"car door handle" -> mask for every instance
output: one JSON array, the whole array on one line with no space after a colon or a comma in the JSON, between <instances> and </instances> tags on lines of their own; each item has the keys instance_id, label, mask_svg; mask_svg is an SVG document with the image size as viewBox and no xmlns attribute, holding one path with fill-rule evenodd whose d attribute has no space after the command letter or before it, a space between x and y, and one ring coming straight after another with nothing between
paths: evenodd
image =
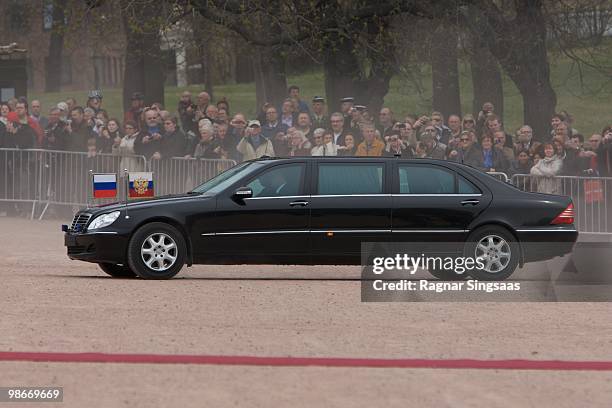
<instances>
[{"instance_id":1,"label":"car door handle","mask_svg":"<svg viewBox=\"0 0 612 408\"><path fill-rule=\"evenodd\" d=\"M468 199L461 202L462 207L463 206L468 205L476 206L475 205L479 204L480 201L476 199Z\"/></svg>"},{"instance_id":2,"label":"car door handle","mask_svg":"<svg viewBox=\"0 0 612 408\"><path fill-rule=\"evenodd\" d=\"M289 203L289 205L293 207L294 206L301 206L303 207L309 205L309 202L304 200L300 200L298 201L294 201Z\"/></svg>"}]
</instances>

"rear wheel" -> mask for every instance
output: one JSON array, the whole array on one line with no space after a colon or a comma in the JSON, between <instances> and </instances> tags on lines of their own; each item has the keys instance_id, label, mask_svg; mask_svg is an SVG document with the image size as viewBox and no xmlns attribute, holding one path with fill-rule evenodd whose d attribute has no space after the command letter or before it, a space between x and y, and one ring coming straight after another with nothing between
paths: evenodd
<instances>
[{"instance_id":1,"label":"rear wheel","mask_svg":"<svg viewBox=\"0 0 612 408\"><path fill-rule=\"evenodd\" d=\"M140 277L146 279L169 279L176 275L182 268L185 262L186 252L186 244L183 235L174 227L166 223L155 222L143 226L135 232L130 241L128 248L128 262L131 269Z\"/></svg>"},{"instance_id":2,"label":"rear wheel","mask_svg":"<svg viewBox=\"0 0 612 408\"><path fill-rule=\"evenodd\" d=\"M468 271L469 275L478 280L502 280L506 279L512 275L519 263L519 246L514 237L509 231L504 228L496 226L486 226L477 230L471 234L465 247L464 256L480 260L483 268L475 268Z\"/></svg>"},{"instance_id":3,"label":"rear wheel","mask_svg":"<svg viewBox=\"0 0 612 408\"><path fill-rule=\"evenodd\" d=\"M107 263L98 263L100 269L109 275L115 278L136 278L137 276L129 267L125 266Z\"/></svg>"}]
</instances>

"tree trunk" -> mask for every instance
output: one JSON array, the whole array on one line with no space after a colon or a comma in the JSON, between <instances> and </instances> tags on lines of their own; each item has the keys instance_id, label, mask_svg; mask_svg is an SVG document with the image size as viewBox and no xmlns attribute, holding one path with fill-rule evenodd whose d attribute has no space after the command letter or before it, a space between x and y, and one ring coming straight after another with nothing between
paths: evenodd
<instances>
[{"instance_id":1,"label":"tree trunk","mask_svg":"<svg viewBox=\"0 0 612 408\"><path fill-rule=\"evenodd\" d=\"M358 56L354 52L354 42L343 38L333 38L334 46L325 47L327 51L324 55L325 88L330 112L339 111L340 101L343 97L355 97L355 104L362 104L368 107L376 118L378 111L382 108L385 96L389 90L389 85L392 74L388 60L381 57L369 58L369 72L363 72L364 60L360 61Z\"/></svg>"},{"instance_id":2,"label":"tree trunk","mask_svg":"<svg viewBox=\"0 0 612 408\"><path fill-rule=\"evenodd\" d=\"M253 57L253 64L255 73L257 110L266 102L272 103L275 106L279 107L287 96L286 59L279 50L272 47L260 47Z\"/></svg>"},{"instance_id":3,"label":"tree trunk","mask_svg":"<svg viewBox=\"0 0 612 408\"><path fill-rule=\"evenodd\" d=\"M523 98L524 112L524 123L530 125L534 131L534 139L540 141L548 139L550 118L555 113L557 98L550 81L550 73L546 43L546 22L544 17L542 0L515 0L516 16L513 20L507 20L497 7L493 3L483 2L480 9L472 9L465 16L468 21L467 25L472 31L474 35L479 36L487 43L489 49L518 88ZM487 24L477 24L478 16L475 24L473 18L482 12Z\"/></svg>"},{"instance_id":4,"label":"tree trunk","mask_svg":"<svg viewBox=\"0 0 612 408\"><path fill-rule=\"evenodd\" d=\"M67 0L56 0L53 2L52 21L52 30L50 35L49 54L46 61L45 92L59 92L61 88L62 66L63 60L64 34L63 29L64 27L65 11Z\"/></svg>"},{"instance_id":5,"label":"tree trunk","mask_svg":"<svg viewBox=\"0 0 612 408\"><path fill-rule=\"evenodd\" d=\"M503 120L504 105L503 86L501 71L498 63L485 44L481 43L478 38L473 38L471 42L468 54L471 70L473 93L473 104L472 111L476 116L485 102L492 102L495 108L495 113Z\"/></svg>"},{"instance_id":6,"label":"tree trunk","mask_svg":"<svg viewBox=\"0 0 612 408\"><path fill-rule=\"evenodd\" d=\"M141 30L147 21L154 17L154 10L144 7L133 7L125 14L133 17L124 19L126 34L126 58L123 91L123 99L124 109L129 109L131 96L135 92L142 92L145 97L145 103L148 107L155 102L164 103L165 67L166 63L160 48L160 36L155 24L148 24L154 26L148 31ZM135 24L141 24L137 28Z\"/></svg>"},{"instance_id":7,"label":"tree trunk","mask_svg":"<svg viewBox=\"0 0 612 408\"><path fill-rule=\"evenodd\" d=\"M443 20L433 33L431 53L432 75L433 103L433 109L442 113L447 119L450 114L461 115L461 107L458 66L457 37L457 29L452 25Z\"/></svg>"}]
</instances>

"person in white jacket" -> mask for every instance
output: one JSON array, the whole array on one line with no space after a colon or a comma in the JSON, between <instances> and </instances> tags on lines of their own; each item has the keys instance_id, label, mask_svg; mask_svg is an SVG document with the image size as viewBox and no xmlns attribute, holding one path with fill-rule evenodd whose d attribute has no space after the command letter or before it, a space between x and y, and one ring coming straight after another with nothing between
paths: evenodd
<instances>
[{"instance_id":1,"label":"person in white jacket","mask_svg":"<svg viewBox=\"0 0 612 408\"><path fill-rule=\"evenodd\" d=\"M333 139L333 131L325 131L322 129L316 129L314 135L316 145L312 148L311 152L311 156L337 156L337 145L334 144ZM323 139L318 139L320 137Z\"/></svg>"},{"instance_id":2,"label":"person in white jacket","mask_svg":"<svg viewBox=\"0 0 612 408\"><path fill-rule=\"evenodd\" d=\"M275 154L272 142L261 134L261 123L257 120L250 120L248 123L245 135L238 144L236 148L237 150L242 156L243 161L259 158L263 156L274 157Z\"/></svg>"},{"instance_id":3,"label":"person in white jacket","mask_svg":"<svg viewBox=\"0 0 612 408\"><path fill-rule=\"evenodd\" d=\"M546 143L543 145L544 157L536 162L530 171L531 175L536 176L537 191L542 193L557 194L561 194L561 181L556 177L561 173L563 161L555 153L554 146L550 143Z\"/></svg>"}]
</instances>

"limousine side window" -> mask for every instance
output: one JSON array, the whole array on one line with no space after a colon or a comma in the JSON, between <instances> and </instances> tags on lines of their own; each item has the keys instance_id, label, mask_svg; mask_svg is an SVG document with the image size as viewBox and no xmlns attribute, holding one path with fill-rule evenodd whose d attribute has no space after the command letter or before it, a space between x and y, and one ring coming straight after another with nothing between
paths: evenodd
<instances>
[{"instance_id":1,"label":"limousine side window","mask_svg":"<svg viewBox=\"0 0 612 408\"><path fill-rule=\"evenodd\" d=\"M383 163L367 163L339 164L327 163L318 165L318 195L345 195L368 194L381 194L383 191Z\"/></svg>"},{"instance_id":2,"label":"limousine side window","mask_svg":"<svg viewBox=\"0 0 612 408\"><path fill-rule=\"evenodd\" d=\"M437 167L431 166L419 166L399 165L400 194L455 194L455 185L454 174Z\"/></svg>"},{"instance_id":3,"label":"limousine side window","mask_svg":"<svg viewBox=\"0 0 612 408\"><path fill-rule=\"evenodd\" d=\"M455 194L455 175L458 179L458 194L480 194L481 192L470 182L460 175L448 170L435 166L429 166L399 165L400 194Z\"/></svg>"},{"instance_id":4,"label":"limousine side window","mask_svg":"<svg viewBox=\"0 0 612 408\"><path fill-rule=\"evenodd\" d=\"M285 165L277 166L265 171L247 184L247 187L251 188L253 192L253 197L268 197L295 196L300 194L304 169L304 164L294 164L292 165Z\"/></svg>"}]
</instances>

